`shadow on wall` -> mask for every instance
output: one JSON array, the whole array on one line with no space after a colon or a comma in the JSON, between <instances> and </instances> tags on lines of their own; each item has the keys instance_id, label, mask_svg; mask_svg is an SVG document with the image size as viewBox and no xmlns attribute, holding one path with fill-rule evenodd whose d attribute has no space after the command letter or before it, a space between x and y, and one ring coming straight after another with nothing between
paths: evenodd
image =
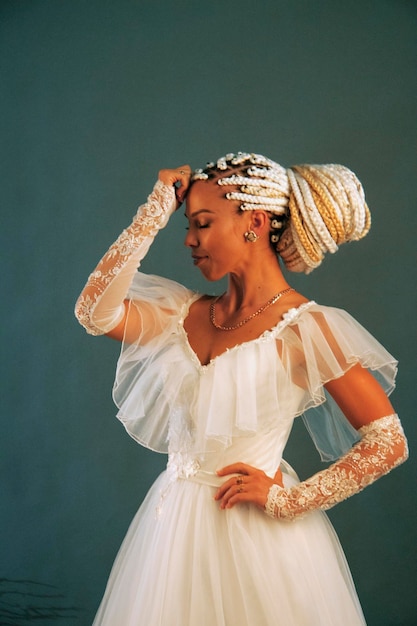
<instances>
[{"instance_id":1,"label":"shadow on wall","mask_svg":"<svg viewBox=\"0 0 417 626\"><path fill-rule=\"evenodd\" d=\"M64 595L54 586L27 580L12 580L0 577L0 626L24 626L36 622L43 625L47 622L62 624L69 626L75 625L79 622L81 610L76 607L66 605Z\"/></svg>"}]
</instances>

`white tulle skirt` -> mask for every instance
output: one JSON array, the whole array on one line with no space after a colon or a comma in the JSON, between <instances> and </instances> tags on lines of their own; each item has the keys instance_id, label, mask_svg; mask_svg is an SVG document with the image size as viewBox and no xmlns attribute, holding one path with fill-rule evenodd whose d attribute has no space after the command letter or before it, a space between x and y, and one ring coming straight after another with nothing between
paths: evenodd
<instances>
[{"instance_id":1,"label":"white tulle skirt","mask_svg":"<svg viewBox=\"0 0 417 626\"><path fill-rule=\"evenodd\" d=\"M365 622L343 552L332 527L325 514L316 512L294 522L280 522L269 518L254 506L237 506L229 510L220 510L213 497L216 488L183 479L170 483L165 471L153 485L132 523L114 564L103 599L94 622L95 626L357 626Z\"/></svg>"}]
</instances>

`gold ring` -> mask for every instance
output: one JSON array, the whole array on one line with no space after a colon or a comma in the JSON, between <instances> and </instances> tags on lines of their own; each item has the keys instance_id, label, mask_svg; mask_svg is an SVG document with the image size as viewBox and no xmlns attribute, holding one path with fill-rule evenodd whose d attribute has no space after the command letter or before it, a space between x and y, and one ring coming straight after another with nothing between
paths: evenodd
<instances>
[{"instance_id":1,"label":"gold ring","mask_svg":"<svg viewBox=\"0 0 417 626\"><path fill-rule=\"evenodd\" d=\"M239 486L240 485L243 483L243 479L240 475L239 477L237 477L236 482Z\"/></svg>"}]
</instances>

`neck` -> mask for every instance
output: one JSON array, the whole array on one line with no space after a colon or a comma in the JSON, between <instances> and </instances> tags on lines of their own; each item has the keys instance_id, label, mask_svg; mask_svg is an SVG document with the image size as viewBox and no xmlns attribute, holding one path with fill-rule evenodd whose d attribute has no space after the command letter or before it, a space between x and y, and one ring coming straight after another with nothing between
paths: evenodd
<instances>
[{"instance_id":1,"label":"neck","mask_svg":"<svg viewBox=\"0 0 417 626\"><path fill-rule=\"evenodd\" d=\"M241 310L257 308L266 302L277 293L289 287L276 260L274 263L264 263L261 268L253 265L244 272L229 274L228 285L226 293L222 299L222 306L230 313Z\"/></svg>"}]
</instances>

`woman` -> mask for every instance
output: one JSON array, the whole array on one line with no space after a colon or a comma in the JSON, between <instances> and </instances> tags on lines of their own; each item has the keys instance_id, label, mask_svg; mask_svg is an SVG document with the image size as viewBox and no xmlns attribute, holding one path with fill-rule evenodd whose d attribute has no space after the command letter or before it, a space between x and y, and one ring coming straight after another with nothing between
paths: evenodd
<instances>
[{"instance_id":1,"label":"woman","mask_svg":"<svg viewBox=\"0 0 417 626\"><path fill-rule=\"evenodd\" d=\"M365 622L342 550L323 511L355 493L408 458L403 430L387 396L393 387L397 362L347 313L311 302L288 285L276 256L291 270L309 272L320 264L326 251L334 252L341 243L365 236L371 221L361 185L353 173L340 165L296 166L287 170L261 155L240 153L228 155L193 174L189 166L161 171L152 194L94 270L77 303L76 316L91 334L104 334L124 342L113 389L119 417L130 435L146 447L169 454L167 470L155 482L133 521L114 566L95 624L107 625L250 626L356 626ZM210 282L228 276L228 290L218 297L201 296L169 280L136 272L156 234L186 197L187 244L195 264ZM302 483L281 457L295 417L302 414L322 457L334 464Z\"/></svg>"}]
</instances>

